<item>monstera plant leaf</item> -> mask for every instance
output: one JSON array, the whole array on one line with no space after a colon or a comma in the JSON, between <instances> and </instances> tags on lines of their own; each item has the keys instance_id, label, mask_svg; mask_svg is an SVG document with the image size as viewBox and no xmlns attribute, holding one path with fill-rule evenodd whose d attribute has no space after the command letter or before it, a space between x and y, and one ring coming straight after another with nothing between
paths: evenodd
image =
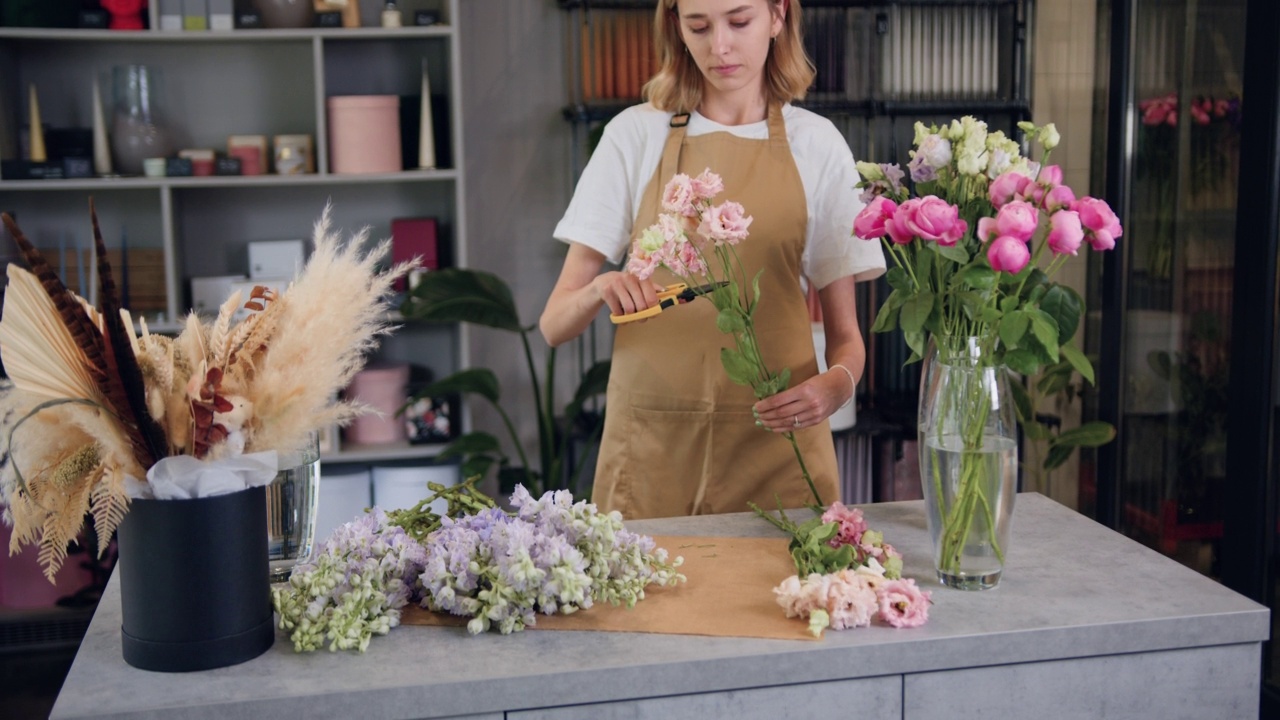
<instances>
[{"instance_id":1,"label":"monstera plant leaf","mask_svg":"<svg viewBox=\"0 0 1280 720\"><path fill-rule=\"evenodd\" d=\"M406 319L441 322L469 322L498 329L519 332L529 329L522 326L509 286L498 276L484 271L456 268L427 272L406 298L400 309Z\"/></svg>"}]
</instances>

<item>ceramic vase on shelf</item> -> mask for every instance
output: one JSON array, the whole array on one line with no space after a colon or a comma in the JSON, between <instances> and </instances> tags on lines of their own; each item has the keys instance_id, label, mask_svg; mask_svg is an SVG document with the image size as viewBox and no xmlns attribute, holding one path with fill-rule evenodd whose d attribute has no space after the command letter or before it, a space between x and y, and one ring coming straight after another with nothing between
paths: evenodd
<instances>
[{"instance_id":1,"label":"ceramic vase on shelf","mask_svg":"<svg viewBox=\"0 0 1280 720\"><path fill-rule=\"evenodd\" d=\"M918 447L922 487L937 576L942 585L965 590L991 589L998 584L1004 570L1016 491L1018 459L1016 416L1007 368L993 363L989 353L976 338L943 339L931 345L922 370Z\"/></svg>"},{"instance_id":2,"label":"ceramic vase on shelf","mask_svg":"<svg viewBox=\"0 0 1280 720\"><path fill-rule=\"evenodd\" d=\"M163 672L188 672L228 666L251 660L271 648L275 634L268 576L265 487L257 487L217 496L180 500L133 499L118 531L118 580L120 584L122 651L126 663L141 669Z\"/></svg>"},{"instance_id":3,"label":"ceramic vase on shelf","mask_svg":"<svg viewBox=\"0 0 1280 720\"><path fill-rule=\"evenodd\" d=\"M112 76L114 100L114 111L111 132L111 146L115 161L115 170L123 174L142 175L145 158L168 156L172 151L170 137L157 108L157 92L158 76L154 69L144 65L124 65L113 68Z\"/></svg>"},{"instance_id":4,"label":"ceramic vase on shelf","mask_svg":"<svg viewBox=\"0 0 1280 720\"><path fill-rule=\"evenodd\" d=\"M302 28L312 27L315 22L315 12L313 0L253 0L253 4L262 17L264 26L271 29Z\"/></svg>"},{"instance_id":5,"label":"ceramic vase on shelf","mask_svg":"<svg viewBox=\"0 0 1280 720\"><path fill-rule=\"evenodd\" d=\"M298 451L278 454L278 474L267 487L266 515L267 519L268 552L271 582L286 582L294 566L311 555L314 543L320 480L319 433L312 433L307 445Z\"/></svg>"}]
</instances>

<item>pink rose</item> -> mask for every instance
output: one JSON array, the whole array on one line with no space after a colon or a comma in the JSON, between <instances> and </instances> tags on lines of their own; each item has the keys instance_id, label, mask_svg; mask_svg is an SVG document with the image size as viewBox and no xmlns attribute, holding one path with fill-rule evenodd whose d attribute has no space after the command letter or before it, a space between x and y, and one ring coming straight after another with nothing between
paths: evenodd
<instances>
[{"instance_id":1,"label":"pink rose","mask_svg":"<svg viewBox=\"0 0 1280 720\"><path fill-rule=\"evenodd\" d=\"M884 196L878 196L860 211L854 222L853 231L856 236L865 240L871 240L883 237L886 233L886 222L891 219L898 207L896 203Z\"/></svg>"},{"instance_id":2,"label":"pink rose","mask_svg":"<svg viewBox=\"0 0 1280 720\"><path fill-rule=\"evenodd\" d=\"M1051 213L1055 212L1062 209L1069 209L1076 200L1074 193L1070 187L1065 185L1059 185L1052 189L1045 195L1044 202L1045 209Z\"/></svg>"},{"instance_id":3,"label":"pink rose","mask_svg":"<svg viewBox=\"0 0 1280 720\"><path fill-rule=\"evenodd\" d=\"M906 227L914 235L923 239L937 241L945 237L951 230L958 218L958 208L935 196L927 196L920 201L906 217ZM907 202L904 207L911 203Z\"/></svg>"},{"instance_id":4,"label":"pink rose","mask_svg":"<svg viewBox=\"0 0 1280 720\"><path fill-rule=\"evenodd\" d=\"M987 254L991 266L994 270L1015 274L1019 272L1026 266L1030 259L1030 253L1025 242L1013 236L1001 235L990 243Z\"/></svg>"},{"instance_id":5,"label":"pink rose","mask_svg":"<svg viewBox=\"0 0 1280 720\"><path fill-rule=\"evenodd\" d=\"M1016 237L1024 242L1028 241L1036 231L1039 219L1038 210L1032 205L1023 201L1014 201L1006 204L999 211L996 217L997 234Z\"/></svg>"},{"instance_id":6,"label":"pink rose","mask_svg":"<svg viewBox=\"0 0 1280 720\"><path fill-rule=\"evenodd\" d=\"M718 245L724 243L735 245L748 236L748 228L754 217L744 215L745 211L741 204L731 201L726 201L720 205L709 207L704 213L702 222L698 229L698 233L711 240Z\"/></svg>"},{"instance_id":7,"label":"pink rose","mask_svg":"<svg viewBox=\"0 0 1280 720\"><path fill-rule=\"evenodd\" d=\"M1031 182L1031 178L1017 171L1007 171L996 178L990 185L988 191L989 198L994 207L998 210L1016 197L1021 196Z\"/></svg>"},{"instance_id":8,"label":"pink rose","mask_svg":"<svg viewBox=\"0 0 1280 720\"><path fill-rule=\"evenodd\" d=\"M1048 189L1061 185L1063 181L1063 173L1061 167L1057 165L1050 165L1042 168L1037 178L1037 182L1042 186Z\"/></svg>"},{"instance_id":9,"label":"pink rose","mask_svg":"<svg viewBox=\"0 0 1280 720\"><path fill-rule=\"evenodd\" d=\"M1060 255L1066 254L1075 255L1083 240L1084 236L1078 213L1068 210L1062 210L1050 216L1050 228L1047 238L1047 244L1054 253Z\"/></svg>"},{"instance_id":10,"label":"pink rose","mask_svg":"<svg viewBox=\"0 0 1280 720\"><path fill-rule=\"evenodd\" d=\"M723 182L720 176L707 168L695 178L692 179L691 184L694 200L710 200L724 190Z\"/></svg>"},{"instance_id":11,"label":"pink rose","mask_svg":"<svg viewBox=\"0 0 1280 720\"><path fill-rule=\"evenodd\" d=\"M1085 237L1094 249L1100 251L1111 250L1115 245L1115 238L1122 236L1122 229L1118 218L1108 204L1103 200L1086 196L1072 204L1071 209L1078 213L1080 221L1085 230Z\"/></svg>"},{"instance_id":12,"label":"pink rose","mask_svg":"<svg viewBox=\"0 0 1280 720\"><path fill-rule=\"evenodd\" d=\"M688 175L681 173L674 176L665 186L662 197L662 206L664 211L689 216L697 213L693 207L694 193L692 181Z\"/></svg>"},{"instance_id":13,"label":"pink rose","mask_svg":"<svg viewBox=\"0 0 1280 720\"><path fill-rule=\"evenodd\" d=\"M885 221L886 232L894 243L902 245L910 244L914 240L915 235L908 225L908 219L915 211L921 202L921 198L911 198L897 207L892 217Z\"/></svg>"},{"instance_id":14,"label":"pink rose","mask_svg":"<svg viewBox=\"0 0 1280 720\"><path fill-rule=\"evenodd\" d=\"M912 579L900 579L886 582L875 590L878 600L880 618L889 625L898 628L918 627L927 621L931 593L920 590Z\"/></svg>"},{"instance_id":15,"label":"pink rose","mask_svg":"<svg viewBox=\"0 0 1280 720\"><path fill-rule=\"evenodd\" d=\"M985 244L998 235L995 218L983 216L978 222L977 236L981 242Z\"/></svg>"},{"instance_id":16,"label":"pink rose","mask_svg":"<svg viewBox=\"0 0 1280 720\"><path fill-rule=\"evenodd\" d=\"M965 234L968 230L968 223L962 219L957 219L950 229L938 240L938 244L944 246L954 246Z\"/></svg>"}]
</instances>

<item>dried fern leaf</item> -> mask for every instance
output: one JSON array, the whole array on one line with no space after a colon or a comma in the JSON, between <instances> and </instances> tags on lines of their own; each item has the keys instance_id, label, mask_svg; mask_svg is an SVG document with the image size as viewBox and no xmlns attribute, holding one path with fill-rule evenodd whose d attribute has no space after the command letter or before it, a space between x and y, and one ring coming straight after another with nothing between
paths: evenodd
<instances>
[{"instance_id":1,"label":"dried fern leaf","mask_svg":"<svg viewBox=\"0 0 1280 720\"><path fill-rule=\"evenodd\" d=\"M44 568L44 573L51 583L55 582L55 577L66 557L67 545L77 537L83 525L83 518L89 507L90 494L94 486L94 477L86 476L72 488L59 493L61 502L44 520L40 541L39 562Z\"/></svg>"},{"instance_id":2,"label":"dried fern leaf","mask_svg":"<svg viewBox=\"0 0 1280 720\"><path fill-rule=\"evenodd\" d=\"M124 473L118 468L109 468L104 465L100 481L95 484L92 492L90 512L93 516L95 529L99 542L99 556L106 552L108 541L119 526L127 512L130 500L124 486Z\"/></svg>"}]
</instances>

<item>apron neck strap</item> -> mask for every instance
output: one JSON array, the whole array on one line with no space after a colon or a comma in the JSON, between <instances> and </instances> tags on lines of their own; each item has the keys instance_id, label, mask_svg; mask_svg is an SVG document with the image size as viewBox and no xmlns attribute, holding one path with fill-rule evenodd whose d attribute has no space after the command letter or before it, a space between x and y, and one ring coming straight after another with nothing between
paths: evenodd
<instances>
[{"instance_id":1,"label":"apron neck strap","mask_svg":"<svg viewBox=\"0 0 1280 720\"><path fill-rule=\"evenodd\" d=\"M789 147L786 135L785 124L782 114L781 104L774 102L768 102L767 123L770 144L776 146Z\"/></svg>"},{"instance_id":2,"label":"apron neck strap","mask_svg":"<svg viewBox=\"0 0 1280 720\"><path fill-rule=\"evenodd\" d=\"M670 130L667 137L661 160L659 177L669 179L675 175L678 168L681 149L687 133L687 127L690 117L689 113L674 114L670 121ZM772 146L790 150L780 103L770 102L767 109L767 123L769 142ZM658 187L659 197L659 208L661 205L661 194L665 184L665 179L663 184Z\"/></svg>"}]
</instances>

